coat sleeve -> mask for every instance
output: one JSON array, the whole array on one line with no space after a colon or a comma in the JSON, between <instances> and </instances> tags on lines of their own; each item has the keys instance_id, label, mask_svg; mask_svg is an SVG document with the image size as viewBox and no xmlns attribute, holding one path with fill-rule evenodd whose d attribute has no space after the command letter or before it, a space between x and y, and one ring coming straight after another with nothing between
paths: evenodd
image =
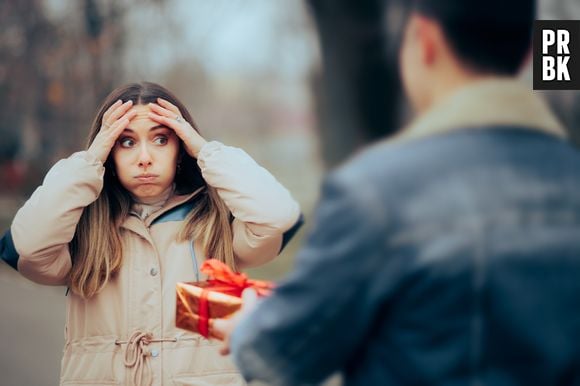
<instances>
[{"instance_id":1,"label":"coat sleeve","mask_svg":"<svg viewBox=\"0 0 580 386\"><path fill-rule=\"evenodd\" d=\"M315 213L314 227L296 258L295 271L277 287L273 295L260 301L254 311L244 316L229 339L233 358L247 381L258 380L271 384L284 385L317 384L333 373L345 368L351 356L360 353L361 345L369 338L383 299L395 285L399 270L395 267L396 259L386 261L384 253L386 234L385 206L371 191L355 187L348 188L338 182L327 181L323 188L323 196Z\"/></svg>"},{"instance_id":2,"label":"coat sleeve","mask_svg":"<svg viewBox=\"0 0 580 386\"><path fill-rule=\"evenodd\" d=\"M284 233L290 231L299 222L300 210L298 203L294 200L288 190L283 186L265 169L259 165L246 153L241 149L227 146L215 141L206 144L199 153L198 164L207 183L216 189L220 197L225 203L233 215L234 251L240 266L245 267L259 265L272 259L279 253L282 246Z\"/></svg>"},{"instance_id":3,"label":"coat sleeve","mask_svg":"<svg viewBox=\"0 0 580 386\"><path fill-rule=\"evenodd\" d=\"M36 189L30 198L16 214L10 229L13 246L18 256L17 269L25 277L40 284L61 285L66 283L66 279L72 265L68 245L72 239L84 208L96 200L101 191L103 184L104 167L100 161L93 159L85 152L79 152L66 159L61 160L54 165L47 174L41 186Z\"/></svg>"}]
</instances>

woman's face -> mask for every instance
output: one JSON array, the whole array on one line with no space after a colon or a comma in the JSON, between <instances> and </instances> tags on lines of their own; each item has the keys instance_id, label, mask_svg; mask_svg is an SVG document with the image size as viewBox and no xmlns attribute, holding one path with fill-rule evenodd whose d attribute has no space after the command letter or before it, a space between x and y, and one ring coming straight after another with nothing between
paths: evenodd
<instances>
[{"instance_id":1,"label":"woman's face","mask_svg":"<svg viewBox=\"0 0 580 386\"><path fill-rule=\"evenodd\" d=\"M175 176L179 150L179 141L176 135L172 130L149 119L148 115L151 110L147 105L137 105L132 108L137 112L137 116L131 121L126 129L120 134L112 151L112 156L117 176L122 186L126 189L139 201L159 195L171 186Z\"/></svg>"}]
</instances>

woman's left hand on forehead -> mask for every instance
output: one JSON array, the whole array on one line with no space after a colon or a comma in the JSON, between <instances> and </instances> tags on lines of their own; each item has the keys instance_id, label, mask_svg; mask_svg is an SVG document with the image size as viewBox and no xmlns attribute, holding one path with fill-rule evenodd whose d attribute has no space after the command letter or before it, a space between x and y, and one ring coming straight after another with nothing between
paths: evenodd
<instances>
[{"instance_id":1,"label":"woman's left hand on forehead","mask_svg":"<svg viewBox=\"0 0 580 386\"><path fill-rule=\"evenodd\" d=\"M199 152L207 141L183 118L178 108L164 99L158 98L156 103L150 103L149 106L151 109L149 116L152 120L172 129L183 142L186 150L189 155L195 158L197 158Z\"/></svg>"}]
</instances>

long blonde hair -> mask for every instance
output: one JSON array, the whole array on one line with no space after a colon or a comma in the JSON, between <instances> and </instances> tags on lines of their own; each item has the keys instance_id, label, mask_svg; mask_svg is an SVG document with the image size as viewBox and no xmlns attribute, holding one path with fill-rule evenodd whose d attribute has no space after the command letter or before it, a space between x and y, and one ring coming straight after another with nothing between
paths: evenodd
<instances>
[{"instance_id":1,"label":"long blonde hair","mask_svg":"<svg viewBox=\"0 0 580 386\"><path fill-rule=\"evenodd\" d=\"M121 184L115 174L112 160L110 155L105 164L104 187L97 200L85 208L76 229L75 234L69 246L72 258L72 267L69 277L70 290L84 298L90 298L102 290L108 282L120 269L123 259L123 251L121 235L121 225L129 213L132 203L131 197ZM235 270L231 222L233 218L227 207L219 197L216 190L205 182L195 159L188 155L180 143L180 165L177 169L174 182L176 193L187 194L199 189L199 193L194 196L194 207L185 219L183 227L177 236L177 241L200 240L205 255L220 260ZM100 107L91 127L87 147L92 143L100 129L105 111L117 100L127 101L132 100L134 105L156 102L157 98L163 98L178 107L183 117L198 132L197 126L186 108L171 92L159 85L148 82L124 85L110 93Z\"/></svg>"}]
</instances>

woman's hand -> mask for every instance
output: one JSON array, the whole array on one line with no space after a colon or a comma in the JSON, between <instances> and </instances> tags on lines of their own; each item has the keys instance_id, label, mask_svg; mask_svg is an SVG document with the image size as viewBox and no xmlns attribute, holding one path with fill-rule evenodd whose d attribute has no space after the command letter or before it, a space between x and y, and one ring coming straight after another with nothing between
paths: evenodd
<instances>
[{"instance_id":1,"label":"woman's hand","mask_svg":"<svg viewBox=\"0 0 580 386\"><path fill-rule=\"evenodd\" d=\"M133 104L131 100L124 103L120 100L117 100L104 114L102 120L102 125L98 133L86 152L93 156L104 164L117 139L132 119L136 116L137 112L131 109Z\"/></svg>"},{"instance_id":2,"label":"woman's hand","mask_svg":"<svg viewBox=\"0 0 580 386\"><path fill-rule=\"evenodd\" d=\"M150 103L149 105L152 111L149 116L152 120L172 129L183 142L186 150L189 155L197 159L199 153L201 149L207 142L191 125L191 124L184 120L178 108L169 102L161 98L157 98L157 103Z\"/></svg>"}]
</instances>

